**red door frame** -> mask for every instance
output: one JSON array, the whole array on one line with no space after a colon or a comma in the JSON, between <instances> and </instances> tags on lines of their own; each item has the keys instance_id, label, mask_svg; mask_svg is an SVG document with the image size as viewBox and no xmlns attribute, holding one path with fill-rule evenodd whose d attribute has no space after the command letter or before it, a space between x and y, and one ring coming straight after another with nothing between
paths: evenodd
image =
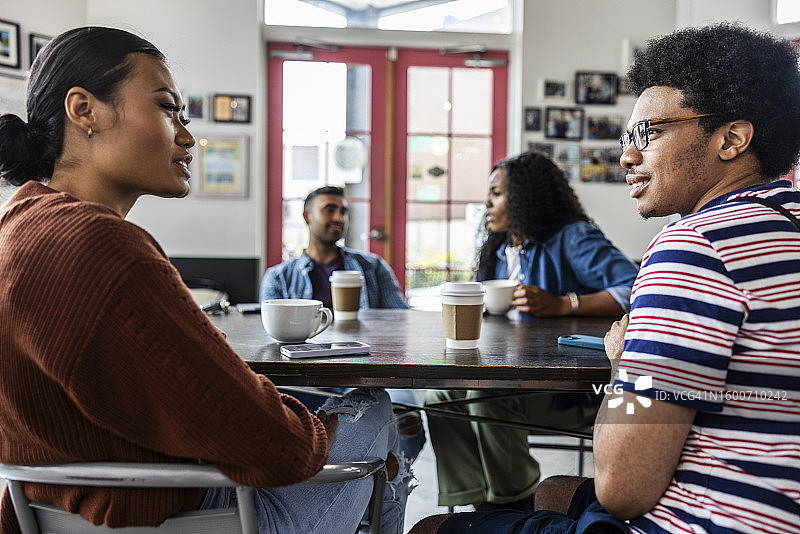
<instances>
[{"instance_id":1,"label":"red door frame","mask_svg":"<svg viewBox=\"0 0 800 534\"><path fill-rule=\"evenodd\" d=\"M464 61L468 56L464 54L452 55L444 55L435 50L411 49L399 49L395 68L395 81L393 159L392 228L405 229L406 225L407 127L407 69L413 66L464 67ZM481 54L481 59L494 59L505 60L505 66L485 67L493 70L492 127L492 160L497 162L507 155L507 135L508 53L504 51L494 51ZM406 236L404 231L394 232L390 245L391 249L392 267L400 283L401 287L405 287L405 258ZM491 169L486 169L487 177Z\"/></svg>"},{"instance_id":2,"label":"red door frame","mask_svg":"<svg viewBox=\"0 0 800 534\"><path fill-rule=\"evenodd\" d=\"M387 223L386 216L386 195L387 107L382 96L387 94L387 77L388 65L386 48L360 47L341 47L334 51L313 49L314 62L333 62L371 66L372 74L370 168L370 199L369 220L370 228L385 228ZM269 56L270 50L297 51L297 46L287 43L267 43L268 64L267 161L266 216L266 267L282 262L282 225L283 203L282 191L283 171L283 64L287 59ZM385 258L386 251L385 241L370 240L369 250Z\"/></svg>"}]
</instances>

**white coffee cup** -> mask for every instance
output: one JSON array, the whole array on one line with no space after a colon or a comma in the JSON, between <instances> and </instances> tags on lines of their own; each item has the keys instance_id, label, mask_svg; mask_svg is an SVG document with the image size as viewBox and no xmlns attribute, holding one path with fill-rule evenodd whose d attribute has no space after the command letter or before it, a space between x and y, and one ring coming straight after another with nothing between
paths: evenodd
<instances>
[{"instance_id":1,"label":"white coffee cup","mask_svg":"<svg viewBox=\"0 0 800 534\"><path fill-rule=\"evenodd\" d=\"M485 292L485 307L488 313L492 315L502 315L508 312L512 307L513 294L518 284L517 280L503 279L487 280L482 282Z\"/></svg>"},{"instance_id":2,"label":"white coffee cup","mask_svg":"<svg viewBox=\"0 0 800 534\"><path fill-rule=\"evenodd\" d=\"M441 292L442 298L442 316L446 347L452 349L472 349L477 348L480 335L484 302L484 290L481 282L449 282L444 284Z\"/></svg>"},{"instance_id":3,"label":"white coffee cup","mask_svg":"<svg viewBox=\"0 0 800 534\"><path fill-rule=\"evenodd\" d=\"M358 271L352 271L338 270L333 272L330 278L334 315L337 320L353 320L357 319L360 303L360 299L363 280L363 275Z\"/></svg>"},{"instance_id":4,"label":"white coffee cup","mask_svg":"<svg viewBox=\"0 0 800 534\"><path fill-rule=\"evenodd\" d=\"M263 327L269 335L281 342L302 342L323 332L332 323L332 312L327 308L323 307L321 301L305 299L276 299L261 301L261 315Z\"/></svg>"}]
</instances>

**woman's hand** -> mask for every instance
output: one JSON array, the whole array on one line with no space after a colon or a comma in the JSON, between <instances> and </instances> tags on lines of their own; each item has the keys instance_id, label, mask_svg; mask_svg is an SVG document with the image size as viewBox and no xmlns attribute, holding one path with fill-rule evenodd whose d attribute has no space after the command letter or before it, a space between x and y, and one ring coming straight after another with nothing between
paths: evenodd
<instances>
[{"instance_id":1,"label":"woman's hand","mask_svg":"<svg viewBox=\"0 0 800 534\"><path fill-rule=\"evenodd\" d=\"M624 338L629 322L629 315L625 314L620 320L614 322L610 330L605 334L604 339L605 350L608 358L614 364L619 360L623 351Z\"/></svg>"},{"instance_id":2,"label":"woman's hand","mask_svg":"<svg viewBox=\"0 0 800 534\"><path fill-rule=\"evenodd\" d=\"M324 411L320 410L316 414L318 418L322 421L325 426L328 444L328 450L330 450L335 438L335 432L338 421L338 417L336 413L329 417Z\"/></svg>"},{"instance_id":3,"label":"woman's hand","mask_svg":"<svg viewBox=\"0 0 800 534\"><path fill-rule=\"evenodd\" d=\"M571 307L569 300L565 297L555 295L544 290L537 286L528 286L519 282L516 290L514 290L512 304L518 309L523 312L534 314L541 317L565 315L570 315Z\"/></svg>"}]
</instances>

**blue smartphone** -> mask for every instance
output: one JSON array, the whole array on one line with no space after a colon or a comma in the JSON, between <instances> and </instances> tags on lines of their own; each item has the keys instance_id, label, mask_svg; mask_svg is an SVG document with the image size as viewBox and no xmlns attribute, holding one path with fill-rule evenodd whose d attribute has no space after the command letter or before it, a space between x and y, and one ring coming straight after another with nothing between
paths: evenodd
<instances>
[{"instance_id":1,"label":"blue smartphone","mask_svg":"<svg viewBox=\"0 0 800 534\"><path fill-rule=\"evenodd\" d=\"M576 334L571 335L561 336L558 337L558 344L575 346L595 349L604 350L604 339L601 337Z\"/></svg>"}]
</instances>

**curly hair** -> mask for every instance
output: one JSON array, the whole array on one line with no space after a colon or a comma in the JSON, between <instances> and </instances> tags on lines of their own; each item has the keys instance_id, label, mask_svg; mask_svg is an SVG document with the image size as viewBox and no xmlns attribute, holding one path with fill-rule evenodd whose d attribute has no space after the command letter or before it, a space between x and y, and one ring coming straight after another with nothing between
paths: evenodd
<instances>
[{"instance_id":1,"label":"curly hair","mask_svg":"<svg viewBox=\"0 0 800 534\"><path fill-rule=\"evenodd\" d=\"M500 232L488 231L486 240L481 247L478 255L477 278L480 281L493 278L497 260L496 252L503 243L514 238L520 241L529 239L537 243L545 242L567 224L579 221L592 222L585 212L562 170L545 155L535 152L528 152L502 160L493 166L492 172L498 169L505 169L507 176L506 215L508 222L506 231Z\"/></svg>"},{"instance_id":2,"label":"curly hair","mask_svg":"<svg viewBox=\"0 0 800 534\"><path fill-rule=\"evenodd\" d=\"M648 41L646 48L629 69L627 75L632 91L638 96L649 87L660 86L676 88L684 93L683 104L697 113L713 113L714 117L701 118L700 125L709 133L728 121L747 120L755 127L750 146L766 178L774 179L788 172L796 162L800 153L800 79L797 50L787 41L731 23L723 23L697 28L688 28Z\"/></svg>"}]
</instances>

